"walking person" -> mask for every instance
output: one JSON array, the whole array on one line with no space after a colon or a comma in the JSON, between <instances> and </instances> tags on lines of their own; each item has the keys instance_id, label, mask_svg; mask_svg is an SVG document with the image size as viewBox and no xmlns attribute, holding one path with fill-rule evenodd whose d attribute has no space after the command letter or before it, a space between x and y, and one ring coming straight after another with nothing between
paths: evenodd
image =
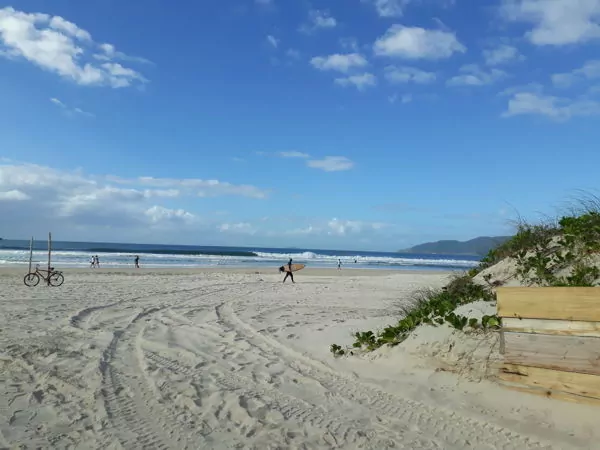
<instances>
[{"instance_id":1,"label":"walking person","mask_svg":"<svg viewBox=\"0 0 600 450\"><path fill-rule=\"evenodd\" d=\"M96 263L95 256L92 256L90 260L90 268L95 268Z\"/></svg>"},{"instance_id":2,"label":"walking person","mask_svg":"<svg viewBox=\"0 0 600 450\"><path fill-rule=\"evenodd\" d=\"M338 263L337 266L338 270L341 270L341 266L342 264L341 259L338 259Z\"/></svg>"},{"instance_id":3,"label":"walking person","mask_svg":"<svg viewBox=\"0 0 600 450\"><path fill-rule=\"evenodd\" d=\"M287 265L288 270L283 280L283 282L284 284L288 277L290 277L292 281L292 283L295 283L293 276L292 269L292 258L290 258ZM281 266L280 268L280 272L284 272L285 270L285 266Z\"/></svg>"},{"instance_id":4,"label":"walking person","mask_svg":"<svg viewBox=\"0 0 600 450\"><path fill-rule=\"evenodd\" d=\"M134 260L135 264L135 268L139 269L139 257L140 256L136 255Z\"/></svg>"},{"instance_id":5,"label":"walking person","mask_svg":"<svg viewBox=\"0 0 600 450\"><path fill-rule=\"evenodd\" d=\"M95 255L94 258L94 260L96 268L100 268L100 264L98 255Z\"/></svg>"}]
</instances>

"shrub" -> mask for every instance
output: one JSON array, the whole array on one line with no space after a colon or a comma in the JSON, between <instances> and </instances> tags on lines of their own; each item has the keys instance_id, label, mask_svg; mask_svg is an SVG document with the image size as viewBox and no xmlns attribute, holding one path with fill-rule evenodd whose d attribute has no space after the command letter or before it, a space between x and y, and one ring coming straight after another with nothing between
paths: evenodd
<instances>
[{"instance_id":1,"label":"shrub","mask_svg":"<svg viewBox=\"0 0 600 450\"><path fill-rule=\"evenodd\" d=\"M559 220L533 225L521 220L518 224L515 236L491 251L483 258L478 267L468 272L471 277L507 257L513 257L517 264L516 274L522 282L532 285L549 286L594 286L600 275L600 269L589 263L589 256L600 251L600 198L593 196L580 198L578 207L572 209L570 214L563 215ZM571 268L570 276L557 276L560 269Z\"/></svg>"},{"instance_id":2,"label":"shrub","mask_svg":"<svg viewBox=\"0 0 600 450\"><path fill-rule=\"evenodd\" d=\"M523 251L516 255L517 267L517 275L526 283L544 286L594 286L600 275L600 269L596 266L589 263L589 256L600 251L600 213L591 211L577 216L563 216L558 223L558 238L533 247L527 251ZM570 274L561 276L556 274L563 268L570 268Z\"/></svg>"},{"instance_id":3,"label":"shrub","mask_svg":"<svg viewBox=\"0 0 600 450\"><path fill-rule=\"evenodd\" d=\"M535 248L544 249L548 247L552 241L552 239L560 233L558 226L551 221L536 225L529 224L522 220L517 221L517 232L513 237L496 248L491 250L480 262L479 266L469 272L469 276L475 276L480 272L496 264L507 257L514 257Z\"/></svg>"},{"instance_id":4,"label":"shrub","mask_svg":"<svg viewBox=\"0 0 600 450\"><path fill-rule=\"evenodd\" d=\"M513 237L488 253L476 268L469 270L466 275L455 277L443 290L423 290L416 293L410 306L403 309L404 317L394 326L389 326L376 334L371 331L355 333L354 348L372 350L383 345L396 345L405 340L416 327L422 324L441 325L446 323L459 330L469 328L496 329L502 325L498 316L483 316L481 322L453 313L457 306L479 300L495 300L495 295L491 289L491 274L483 278L490 286L486 287L473 283L472 276L508 257L513 257L517 265L516 275L525 283L543 286L596 286L600 276L600 268L590 263L590 255L600 252L600 197L589 195L580 198L570 212L557 220L551 220L538 224L529 224L522 220L517 221L517 232ZM337 357L345 352L339 345L333 344L330 349ZM570 269L567 275L560 275L560 269Z\"/></svg>"},{"instance_id":5,"label":"shrub","mask_svg":"<svg viewBox=\"0 0 600 450\"><path fill-rule=\"evenodd\" d=\"M480 325L479 321L455 314L454 311L458 306L480 300L491 301L495 299L495 294L485 287L475 284L469 276L456 276L443 290L434 290L428 289L419 291L414 294L412 304L404 310L404 317L394 326L388 326L376 334L372 331L358 332L354 334L355 341L351 347L370 351L385 345L394 346L404 341L415 328L422 324L439 325L446 323L459 330L463 330L468 326L472 328L493 328L499 326L500 321L497 317L495 321L488 320ZM338 344L333 344L330 349L334 355L339 356L341 348Z\"/></svg>"},{"instance_id":6,"label":"shrub","mask_svg":"<svg viewBox=\"0 0 600 450\"><path fill-rule=\"evenodd\" d=\"M330 347L330 351L337 357L338 356L342 356L346 353L345 352L342 348L342 347L336 344L332 344Z\"/></svg>"}]
</instances>

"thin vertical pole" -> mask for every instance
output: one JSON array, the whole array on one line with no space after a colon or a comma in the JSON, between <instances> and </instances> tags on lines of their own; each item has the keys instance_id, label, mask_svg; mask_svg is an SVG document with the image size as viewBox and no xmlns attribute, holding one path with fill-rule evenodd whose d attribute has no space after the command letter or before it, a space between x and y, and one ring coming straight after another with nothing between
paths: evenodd
<instances>
[{"instance_id":1,"label":"thin vertical pole","mask_svg":"<svg viewBox=\"0 0 600 450\"><path fill-rule=\"evenodd\" d=\"M33 237L31 237L30 242L30 250L29 265L29 269L28 273L31 273L32 260L33 242Z\"/></svg>"},{"instance_id":2,"label":"thin vertical pole","mask_svg":"<svg viewBox=\"0 0 600 450\"><path fill-rule=\"evenodd\" d=\"M49 231L48 242L48 275L47 273L48 279L48 285L50 285L50 280L51 260L51 247L52 243L51 234Z\"/></svg>"}]
</instances>

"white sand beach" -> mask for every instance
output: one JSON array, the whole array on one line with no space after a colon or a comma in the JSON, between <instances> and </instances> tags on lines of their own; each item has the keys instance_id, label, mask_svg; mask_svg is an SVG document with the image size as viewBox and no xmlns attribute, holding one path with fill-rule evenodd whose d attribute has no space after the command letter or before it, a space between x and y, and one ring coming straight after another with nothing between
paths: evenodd
<instances>
[{"instance_id":1,"label":"white sand beach","mask_svg":"<svg viewBox=\"0 0 600 450\"><path fill-rule=\"evenodd\" d=\"M64 286L57 288L23 286L23 269L0 270L0 448L148 449L325 449L329 448L414 449L567 449L598 448L598 407L561 402L508 390L486 379L473 358L479 348L493 348L484 336L467 338L445 327L424 327L400 346L382 349L367 355L334 358L329 351L330 344L351 345L353 332L379 328L397 321L400 307L414 289L445 285L448 273L307 269L296 274L296 284L284 283L276 270L66 270Z\"/></svg>"}]
</instances>

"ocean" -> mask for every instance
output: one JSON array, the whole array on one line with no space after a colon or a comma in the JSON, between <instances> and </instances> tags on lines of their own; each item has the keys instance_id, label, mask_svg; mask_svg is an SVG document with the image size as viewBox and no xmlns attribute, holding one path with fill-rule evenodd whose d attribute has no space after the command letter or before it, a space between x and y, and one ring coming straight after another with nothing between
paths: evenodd
<instances>
[{"instance_id":1,"label":"ocean","mask_svg":"<svg viewBox=\"0 0 600 450\"><path fill-rule=\"evenodd\" d=\"M101 267L110 268L122 268L133 267L135 254L140 256L140 266L150 268L259 267L278 267L286 263L290 257L297 263L302 263L310 267L321 268L336 267L339 258L342 262L342 267L354 268L418 270L465 270L478 265L479 257L460 255L441 255L383 252L351 251L289 248L229 247L138 244L98 243L84 242L63 242L57 241L52 244L52 265L56 268L89 267L91 255L98 255ZM0 266L28 265L29 256L29 241L21 240L0 240ZM33 263L47 264L47 242L37 240L34 244Z\"/></svg>"}]
</instances>

